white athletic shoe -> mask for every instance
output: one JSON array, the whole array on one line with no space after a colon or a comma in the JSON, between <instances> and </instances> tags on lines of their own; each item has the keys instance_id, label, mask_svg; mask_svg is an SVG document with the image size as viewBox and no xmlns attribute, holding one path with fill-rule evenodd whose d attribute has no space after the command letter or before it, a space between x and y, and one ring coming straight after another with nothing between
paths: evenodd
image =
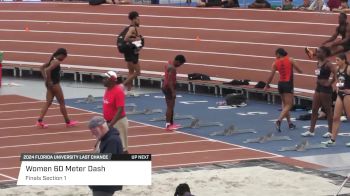
<instances>
[{"instance_id":1,"label":"white athletic shoe","mask_svg":"<svg viewBox=\"0 0 350 196\"><path fill-rule=\"evenodd\" d=\"M315 135L314 131L313 133L309 131L307 131L303 133L300 134L304 137L311 137L315 136Z\"/></svg>"},{"instance_id":2,"label":"white athletic shoe","mask_svg":"<svg viewBox=\"0 0 350 196\"><path fill-rule=\"evenodd\" d=\"M347 121L347 117L345 116L341 116L340 120L342 121L340 122L344 122Z\"/></svg>"},{"instance_id":3,"label":"white athletic shoe","mask_svg":"<svg viewBox=\"0 0 350 196\"><path fill-rule=\"evenodd\" d=\"M329 132L326 132L322 137L325 138L329 138L333 135Z\"/></svg>"},{"instance_id":4,"label":"white athletic shoe","mask_svg":"<svg viewBox=\"0 0 350 196\"><path fill-rule=\"evenodd\" d=\"M336 142L331 140L332 139L325 141L326 142L321 142L321 143L326 145L327 146L335 146Z\"/></svg>"}]
</instances>

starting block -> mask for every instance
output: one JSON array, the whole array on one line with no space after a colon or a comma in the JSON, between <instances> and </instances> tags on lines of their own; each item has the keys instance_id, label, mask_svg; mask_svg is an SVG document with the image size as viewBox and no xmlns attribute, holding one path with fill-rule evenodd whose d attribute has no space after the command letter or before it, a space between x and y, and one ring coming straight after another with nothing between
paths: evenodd
<instances>
[{"instance_id":1,"label":"starting block","mask_svg":"<svg viewBox=\"0 0 350 196\"><path fill-rule=\"evenodd\" d=\"M145 110L136 111L138 110L132 111L127 111L126 114L129 115L137 115L139 114L148 115L156 113L161 113L163 112L162 109L143 109Z\"/></svg>"},{"instance_id":2,"label":"starting block","mask_svg":"<svg viewBox=\"0 0 350 196\"><path fill-rule=\"evenodd\" d=\"M300 151L298 152L302 151L305 151L311 149L320 149L329 148L324 144L311 144L307 141L309 140L303 140L302 142L294 146L288 147L283 147L277 151Z\"/></svg>"},{"instance_id":3,"label":"starting block","mask_svg":"<svg viewBox=\"0 0 350 196\"><path fill-rule=\"evenodd\" d=\"M196 118L191 115L183 115L175 114L174 116L174 120L181 120L190 119L192 120ZM158 121L165 121L166 119L166 118L164 115L163 117L153 118L149 120L153 122Z\"/></svg>"},{"instance_id":4,"label":"starting block","mask_svg":"<svg viewBox=\"0 0 350 196\"><path fill-rule=\"evenodd\" d=\"M128 104L125 105L126 112L132 111L136 111L136 104L132 103ZM94 108L96 109L101 109L104 107L101 105L99 105Z\"/></svg>"},{"instance_id":5,"label":"starting block","mask_svg":"<svg viewBox=\"0 0 350 196\"><path fill-rule=\"evenodd\" d=\"M236 134L253 133L258 133L253 129L248 129L236 130L234 125L232 125L230 126L223 131L219 131L211 133L210 136L231 136Z\"/></svg>"},{"instance_id":6,"label":"starting block","mask_svg":"<svg viewBox=\"0 0 350 196\"><path fill-rule=\"evenodd\" d=\"M157 113L162 113L162 109L148 109L148 108L143 110L137 111L137 105L133 103L130 103L125 105L126 109L126 114L129 115L136 115L140 114L147 115Z\"/></svg>"},{"instance_id":7,"label":"starting block","mask_svg":"<svg viewBox=\"0 0 350 196\"><path fill-rule=\"evenodd\" d=\"M130 91L126 93L126 97L141 97L139 96L141 95L134 92L130 92Z\"/></svg>"},{"instance_id":8,"label":"starting block","mask_svg":"<svg viewBox=\"0 0 350 196\"><path fill-rule=\"evenodd\" d=\"M244 143L263 143L271 141L281 141L290 140L288 141L293 140L288 136L275 136L273 132L268 133L267 135L259 137L260 138L248 139L243 142Z\"/></svg>"},{"instance_id":9,"label":"starting block","mask_svg":"<svg viewBox=\"0 0 350 196\"><path fill-rule=\"evenodd\" d=\"M223 126L223 124L219 122L200 122L200 120L196 118L194 119L193 119L190 125L184 126L180 128L192 128L194 129L202 127L217 126Z\"/></svg>"},{"instance_id":10,"label":"starting block","mask_svg":"<svg viewBox=\"0 0 350 196\"><path fill-rule=\"evenodd\" d=\"M97 102L102 101L102 99L100 100L96 100L95 97L91 96L93 95L88 95L88 97L82 100L78 100L74 103L87 103L88 104Z\"/></svg>"}]
</instances>

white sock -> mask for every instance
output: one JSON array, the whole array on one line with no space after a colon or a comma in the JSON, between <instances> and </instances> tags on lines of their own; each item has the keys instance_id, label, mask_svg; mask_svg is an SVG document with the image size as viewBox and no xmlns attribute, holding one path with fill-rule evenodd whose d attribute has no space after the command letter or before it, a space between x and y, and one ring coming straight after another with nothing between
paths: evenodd
<instances>
[{"instance_id":1,"label":"white sock","mask_svg":"<svg viewBox=\"0 0 350 196\"><path fill-rule=\"evenodd\" d=\"M170 123L166 123L166 127L170 126L171 124Z\"/></svg>"}]
</instances>

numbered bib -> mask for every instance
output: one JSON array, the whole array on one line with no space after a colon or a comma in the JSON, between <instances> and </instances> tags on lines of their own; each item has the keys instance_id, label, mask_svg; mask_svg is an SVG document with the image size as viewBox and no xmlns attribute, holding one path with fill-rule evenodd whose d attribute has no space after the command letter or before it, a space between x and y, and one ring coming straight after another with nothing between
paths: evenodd
<instances>
[{"instance_id":1,"label":"numbered bib","mask_svg":"<svg viewBox=\"0 0 350 196\"><path fill-rule=\"evenodd\" d=\"M320 69L316 69L315 71L315 75L318 76L320 75Z\"/></svg>"},{"instance_id":2,"label":"numbered bib","mask_svg":"<svg viewBox=\"0 0 350 196\"><path fill-rule=\"evenodd\" d=\"M344 83L342 82L338 82L337 84L336 82L336 87L342 88L343 86L344 88Z\"/></svg>"}]
</instances>

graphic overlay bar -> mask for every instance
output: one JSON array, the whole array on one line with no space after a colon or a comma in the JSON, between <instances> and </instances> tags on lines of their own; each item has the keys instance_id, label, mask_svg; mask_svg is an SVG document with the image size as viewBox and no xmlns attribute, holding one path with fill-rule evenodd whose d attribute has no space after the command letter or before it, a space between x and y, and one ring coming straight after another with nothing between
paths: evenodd
<instances>
[{"instance_id":1,"label":"graphic overlay bar","mask_svg":"<svg viewBox=\"0 0 350 196\"><path fill-rule=\"evenodd\" d=\"M151 154L124 154L118 155L106 154L84 153L54 154L45 154L23 153L21 156L21 165L17 183L17 185L151 185L152 164L151 163Z\"/></svg>"}]
</instances>

